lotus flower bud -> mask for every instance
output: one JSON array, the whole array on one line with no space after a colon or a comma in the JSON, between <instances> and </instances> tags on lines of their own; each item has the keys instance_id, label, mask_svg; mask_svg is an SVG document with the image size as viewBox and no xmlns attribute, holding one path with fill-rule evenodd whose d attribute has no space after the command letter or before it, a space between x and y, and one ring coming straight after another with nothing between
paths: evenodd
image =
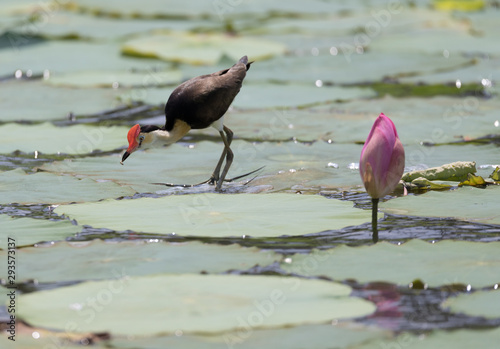
<instances>
[{"instance_id":1,"label":"lotus flower bud","mask_svg":"<svg viewBox=\"0 0 500 349\"><path fill-rule=\"evenodd\" d=\"M381 198L393 191L401 179L404 170L405 162L405 155L403 146L399 138L394 124L388 117L381 113L374 123L367 139L361 153L359 169L361 177L367 192L372 198L377 199Z\"/></svg>"}]
</instances>

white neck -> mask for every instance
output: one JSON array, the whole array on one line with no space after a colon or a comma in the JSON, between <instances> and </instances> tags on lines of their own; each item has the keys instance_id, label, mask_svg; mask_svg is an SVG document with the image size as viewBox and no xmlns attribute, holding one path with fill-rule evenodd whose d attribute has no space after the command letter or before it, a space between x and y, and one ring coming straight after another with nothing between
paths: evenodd
<instances>
[{"instance_id":1,"label":"white neck","mask_svg":"<svg viewBox=\"0 0 500 349\"><path fill-rule=\"evenodd\" d=\"M157 130L153 131L146 135L146 139L143 143L145 146L147 143L147 147L160 147L164 145L168 145L176 142L182 138L191 129L189 125L183 121L177 119L171 131L161 130Z\"/></svg>"}]
</instances>

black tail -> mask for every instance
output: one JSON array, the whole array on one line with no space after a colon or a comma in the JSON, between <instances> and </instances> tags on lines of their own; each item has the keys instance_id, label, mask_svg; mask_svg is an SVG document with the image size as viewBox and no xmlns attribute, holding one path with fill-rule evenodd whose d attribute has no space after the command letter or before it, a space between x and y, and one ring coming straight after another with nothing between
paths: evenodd
<instances>
[{"instance_id":1,"label":"black tail","mask_svg":"<svg viewBox=\"0 0 500 349\"><path fill-rule=\"evenodd\" d=\"M246 65L246 70L248 71L250 68L250 66L253 62L254 64L254 61L250 62L248 62L248 58L246 55L242 57L239 61L239 63L242 63Z\"/></svg>"}]
</instances>

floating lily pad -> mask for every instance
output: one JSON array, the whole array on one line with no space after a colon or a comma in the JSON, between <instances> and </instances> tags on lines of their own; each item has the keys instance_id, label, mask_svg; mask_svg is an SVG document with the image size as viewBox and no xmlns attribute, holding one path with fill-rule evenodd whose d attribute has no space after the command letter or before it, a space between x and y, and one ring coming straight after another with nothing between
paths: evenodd
<instances>
[{"instance_id":1,"label":"floating lily pad","mask_svg":"<svg viewBox=\"0 0 500 349\"><path fill-rule=\"evenodd\" d=\"M35 125L7 124L0 126L0 132L3 136L0 146L0 153L7 154L16 151L21 151L27 153L32 153L36 151L48 154L87 154L98 150L105 151L113 150L122 147L125 143L123 137L127 132L127 128L115 126L108 127L98 126L77 125L70 127L57 127L49 123ZM18 137L21 133L25 137Z\"/></svg>"},{"instance_id":2,"label":"floating lily pad","mask_svg":"<svg viewBox=\"0 0 500 349\"><path fill-rule=\"evenodd\" d=\"M488 80L489 83L500 75L500 59L492 57L483 58L479 57L475 59L475 64L471 65L466 65L461 68L430 73L425 73L421 75L405 77L402 77L398 80L403 83L411 83L416 84L420 83L433 84L438 84L453 83L457 88L457 92L461 88L462 84L471 83L476 83L478 86L483 85L488 90ZM452 57L447 58L452 60ZM477 92L480 92L479 87Z\"/></svg>"},{"instance_id":3,"label":"floating lily pad","mask_svg":"<svg viewBox=\"0 0 500 349\"><path fill-rule=\"evenodd\" d=\"M500 188L495 186L491 186L484 189L480 189L472 187L463 187L456 190L443 192L431 192L416 196L408 196L389 201L382 206L382 211L395 214L436 217L452 217L464 220L492 224L500 224L500 213L497 208L495 203L500 193Z\"/></svg>"},{"instance_id":4,"label":"floating lily pad","mask_svg":"<svg viewBox=\"0 0 500 349\"><path fill-rule=\"evenodd\" d=\"M487 100L471 96L459 99L448 97L418 98L397 98L386 96L385 98L366 100L361 103L357 101L352 101L315 107L314 110L319 113L331 114L336 128L331 137L332 141L341 142L363 141L359 129L370 129L377 115L382 112L390 116L398 129L398 133L404 145L426 143L432 144L437 143L457 142L462 139L476 138L488 134L500 132L498 121L499 98L492 98ZM454 160L446 159L432 167L453 161L468 160L463 158ZM439 149L426 147L424 152L437 153ZM244 86L238 98L244 94ZM417 123L414 115L419 115ZM479 159L469 159L475 161L479 163Z\"/></svg>"},{"instance_id":5,"label":"floating lily pad","mask_svg":"<svg viewBox=\"0 0 500 349\"><path fill-rule=\"evenodd\" d=\"M272 2L264 0L255 0L240 2L209 2L203 1L189 2L176 1L166 6L161 1L147 0L140 3L132 1L111 0L104 3L97 0L77 0L72 3L75 3L78 9L87 11L116 16L153 17L170 17L175 18L182 17L186 18L201 17L215 17L215 19L222 20L229 16L231 18L238 16L261 16L265 17L268 13L277 13L291 14L294 16L301 16L307 14L321 14L344 10L349 7L353 7L353 5L347 6L343 3L328 3L318 0L311 0L306 7L301 0ZM359 6L354 5L355 9L359 9Z\"/></svg>"},{"instance_id":6,"label":"floating lily pad","mask_svg":"<svg viewBox=\"0 0 500 349\"><path fill-rule=\"evenodd\" d=\"M38 35L52 39L64 39L68 38L75 39L84 39L115 40L134 35L151 31L157 29L188 30L198 28L213 28L216 24L201 20L195 21L175 20L171 19L167 21L163 20L120 18L120 19L93 15L58 11L52 11L49 16L42 17L43 25L37 25ZM27 26L15 32L21 35L27 35L32 28ZM35 26L39 23L35 21Z\"/></svg>"},{"instance_id":7,"label":"floating lily pad","mask_svg":"<svg viewBox=\"0 0 500 349\"><path fill-rule=\"evenodd\" d=\"M500 318L500 290L495 290L493 291L478 291L473 293L461 294L455 297L450 298L443 302L442 307L449 309L451 312L465 314L469 316L479 316L489 318Z\"/></svg>"},{"instance_id":8,"label":"floating lily pad","mask_svg":"<svg viewBox=\"0 0 500 349\"><path fill-rule=\"evenodd\" d=\"M334 325L307 325L284 328L260 330L254 329L247 332L241 331L234 331L216 335L205 336L197 335L165 336L135 339L112 338L111 344L121 349L131 349L141 347L152 349L162 349L170 347L181 348L192 348L219 349L223 347L237 347L243 349L254 348L269 349L281 348L294 349L304 348L331 349L333 344L338 349L351 347L376 338L388 338L387 332L374 328L364 328L351 323Z\"/></svg>"},{"instance_id":9,"label":"floating lily pad","mask_svg":"<svg viewBox=\"0 0 500 349\"><path fill-rule=\"evenodd\" d=\"M311 145L291 142L272 142L254 143L236 140L231 144L235 157L227 178L243 174L265 165L263 170L255 174L260 176L249 185L273 185L275 190L285 189L297 184L313 184L325 186L355 186L362 185L357 174L357 169L352 167L352 163L359 161L359 156L362 146L353 144L329 144L325 142L317 142ZM119 165L120 158L118 154L110 156L83 158L56 162L44 165L43 169L50 172L89 176L97 180L110 180L123 185L130 186L139 192L157 192L167 188L150 183L167 183L190 184L198 183L209 178L215 166L223 147L222 143L202 141L187 147L178 143L162 149L154 149L135 153L127 159L123 166ZM328 167L329 163L336 163L335 167ZM238 129L233 128L236 135Z\"/></svg>"},{"instance_id":10,"label":"floating lily pad","mask_svg":"<svg viewBox=\"0 0 500 349\"><path fill-rule=\"evenodd\" d=\"M8 238L14 238L17 246L31 245L38 242L59 240L63 240L81 231L81 227L76 226L67 221L61 221L63 222L45 220L28 218L11 218L6 215L0 215L0 223L2 227L2 231L0 233L0 245L2 248L6 248ZM19 264L18 269L22 266Z\"/></svg>"},{"instance_id":11,"label":"floating lily pad","mask_svg":"<svg viewBox=\"0 0 500 349\"><path fill-rule=\"evenodd\" d=\"M353 207L352 203L338 200L330 200L320 196L284 194L240 195L200 194L190 195L169 196L158 198L145 198L130 200L109 200L96 203L87 203L79 205L68 205L56 207L55 212L77 220L80 225L90 225L96 228L107 228L117 230L130 230L163 234L175 233L184 236L208 236L212 237L241 236L268 237L286 235L300 235L361 224L370 219L365 212ZM162 207L161 216L158 216L158 207ZM132 219L123 219L128 216Z\"/></svg>"},{"instance_id":12,"label":"floating lily pad","mask_svg":"<svg viewBox=\"0 0 500 349\"><path fill-rule=\"evenodd\" d=\"M169 64L155 60L120 56L120 43L111 41L103 43L70 40L51 40L35 45L20 46L13 42L12 49L8 49L0 50L0 58L2 62L0 69L0 75L14 74L15 71L19 69L25 72L30 69L33 74L43 74L45 70L54 73L68 73L77 71L88 70L113 71L120 70L130 70L134 69L144 71L145 75L154 73L154 71L169 69ZM19 44L22 44L22 36L18 37Z\"/></svg>"},{"instance_id":13,"label":"floating lily pad","mask_svg":"<svg viewBox=\"0 0 500 349\"><path fill-rule=\"evenodd\" d=\"M477 329L473 330L467 329L462 329L447 331L434 331L428 334L422 335L416 335L408 333L403 333L391 340L387 339L378 339L373 341L369 341L365 344L357 347L359 349L384 348L389 348L392 346L396 348L408 346L412 349L439 349L449 347L456 349L469 349L473 346L477 346L483 348L495 348L500 340L500 328L494 329Z\"/></svg>"},{"instance_id":14,"label":"floating lily pad","mask_svg":"<svg viewBox=\"0 0 500 349\"><path fill-rule=\"evenodd\" d=\"M46 81L47 84L55 86L76 87L140 87L144 88L149 87L176 84L182 81L182 75L180 71L176 70L153 72L149 74L145 72L117 71L83 71L72 73L56 74Z\"/></svg>"},{"instance_id":15,"label":"floating lily pad","mask_svg":"<svg viewBox=\"0 0 500 349\"><path fill-rule=\"evenodd\" d=\"M435 243L429 243L419 240L411 240L401 245L396 245L384 242L369 246L354 247L342 246L324 251L316 251L310 254L297 254L291 257L291 263L282 263L282 268L289 272L307 276L326 276L336 280L355 279L360 283L380 281L390 282L401 285L406 285L418 278L432 287L458 283L470 284L474 287L482 287L495 284L499 281L498 270L500 263L496 252L500 246L499 242L482 243L457 241L443 241ZM354 253L358 257L353 259Z\"/></svg>"},{"instance_id":16,"label":"floating lily pad","mask_svg":"<svg viewBox=\"0 0 500 349\"><path fill-rule=\"evenodd\" d=\"M28 175L22 169L17 169L0 173L0 203L4 204L13 203L27 204L42 203L48 203L52 204L76 202L93 201L111 197L115 198L125 195L132 195L136 192L127 187L122 187L110 182L100 183L89 178L79 179L69 176L59 176L48 173L39 173Z\"/></svg>"},{"instance_id":17,"label":"floating lily pad","mask_svg":"<svg viewBox=\"0 0 500 349\"><path fill-rule=\"evenodd\" d=\"M47 247L37 247L25 248L17 251L17 256L22 262L17 267L19 278L18 282L29 279L35 279L40 282L57 282L107 279L167 273L221 273L232 269L239 270L245 270L257 265L266 266L280 259L280 255L270 252L263 252L256 248L246 248L236 245L224 246L205 244L198 242L191 242L182 244L131 242L112 243L96 240L91 242L63 242ZM0 271L0 278L5 278L5 271Z\"/></svg>"},{"instance_id":18,"label":"floating lily pad","mask_svg":"<svg viewBox=\"0 0 500 349\"><path fill-rule=\"evenodd\" d=\"M410 40L409 38L410 33L395 33L382 36L370 42L369 48L375 51L391 53L404 51L436 54L440 53L446 56L460 55L466 53L485 53L497 57L500 55L500 48L495 43L495 39L490 37L476 37L469 34L466 30L458 30L442 29L427 28L411 32Z\"/></svg>"},{"instance_id":19,"label":"floating lily pad","mask_svg":"<svg viewBox=\"0 0 500 349\"><path fill-rule=\"evenodd\" d=\"M242 89L235 99L232 105L237 108L254 109L283 108L302 107L310 105L335 101L343 101L364 98L374 97L375 93L372 89L368 88L347 87L343 88L339 87L316 87L313 82L309 85L297 84L284 85L278 84L245 84L244 82ZM165 103L174 88L156 88L145 91L126 91L123 95L124 100L129 99L145 102L149 104L154 104Z\"/></svg>"},{"instance_id":20,"label":"floating lily pad","mask_svg":"<svg viewBox=\"0 0 500 349\"><path fill-rule=\"evenodd\" d=\"M221 60L224 55L237 62L242 56L247 55L252 60L261 60L269 58L276 55L280 55L285 52L286 48L282 43L256 38L246 37L240 37L218 34L193 34L178 32L179 33L159 34L136 38L126 42L122 47L122 53L129 55L152 58L153 57L168 61L179 62L194 64L214 64Z\"/></svg>"},{"instance_id":21,"label":"floating lily pad","mask_svg":"<svg viewBox=\"0 0 500 349\"><path fill-rule=\"evenodd\" d=\"M18 316L31 325L68 331L68 321L76 332L109 332L113 335L142 336L165 334L173 334L180 329L184 333L213 333L238 329L242 331L247 327L264 328L328 322L334 319L353 318L368 315L376 309L371 302L348 296L352 290L347 286L320 280L309 280L266 276L208 275L181 274L137 277L112 281L86 282L77 285L23 295L18 298L23 307L19 307ZM139 322L129 321L123 314L135 314L143 320ZM102 311L97 311L88 300L94 298Z\"/></svg>"},{"instance_id":22,"label":"floating lily pad","mask_svg":"<svg viewBox=\"0 0 500 349\"><path fill-rule=\"evenodd\" d=\"M286 82L309 82L313 85L317 80L324 83L347 84L364 83L368 82L381 81L386 78L398 78L402 76L427 74L444 70L453 70L473 64L473 60L457 55L447 59L440 55L419 54L402 52L396 55L390 55L379 52L368 52L364 54L357 54L352 46L352 53L346 48L342 52L342 47L335 47L336 56L328 52L323 52L317 56L308 55L280 57L265 61L255 63L256 68L249 72L246 78L249 81L257 80L264 81L268 80Z\"/></svg>"},{"instance_id":23,"label":"floating lily pad","mask_svg":"<svg viewBox=\"0 0 500 349\"><path fill-rule=\"evenodd\" d=\"M99 88L89 89L67 89L48 86L39 81L10 81L0 83L0 108L3 110L1 122L18 121L39 121L58 120L66 118L71 113L78 115L94 113L112 109L116 107L120 104L117 97L124 92L116 89L103 89Z\"/></svg>"}]
</instances>

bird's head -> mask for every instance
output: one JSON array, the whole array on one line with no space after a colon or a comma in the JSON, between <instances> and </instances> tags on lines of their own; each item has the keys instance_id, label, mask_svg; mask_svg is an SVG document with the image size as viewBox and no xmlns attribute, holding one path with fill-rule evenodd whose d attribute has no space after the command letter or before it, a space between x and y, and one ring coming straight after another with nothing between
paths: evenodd
<instances>
[{"instance_id":1,"label":"bird's head","mask_svg":"<svg viewBox=\"0 0 500 349\"><path fill-rule=\"evenodd\" d=\"M142 147L148 142L145 132L141 132L141 128L139 124L135 124L129 131L127 135L127 140L128 138L129 145L126 151L123 155L120 163L123 165L123 163L133 152Z\"/></svg>"}]
</instances>

